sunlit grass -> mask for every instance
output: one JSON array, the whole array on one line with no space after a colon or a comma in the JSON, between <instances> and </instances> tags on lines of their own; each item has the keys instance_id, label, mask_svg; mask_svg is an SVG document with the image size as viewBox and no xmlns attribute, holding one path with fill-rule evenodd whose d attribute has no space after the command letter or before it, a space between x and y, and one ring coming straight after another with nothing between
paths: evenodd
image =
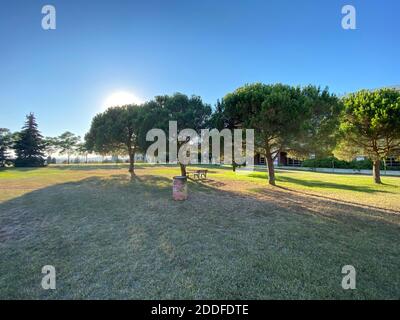
<instances>
[{"instance_id":1,"label":"sunlit grass","mask_svg":"<svg viewBox=\"0 0 400 320\"><path fill-rule=\"evenodd\" d=\"M382 177L383 185L373 184L372 177L364 175L336 174L281 170L277 170L277 186L292 190L329 197L341 200L348 201L400 211L400 177ZM15 168L0 171L0 180L2 184L0 196L0 202L39 188L63 182L74 181L92 176L107 176L111 174L126 174L128 164L107 164L87 165L81 164L79 165L60 165L37 169ZM251 183L255 192L261 188L267 187L267 173L258 171L251 172L238 170L235 174L229 167L208 166L209 177L220 179ZM159 175L171 178L176 175L180 175L179 167L171 165L159 166L140 163L136 164L137 171L145 169L151 170L152 175ZM191 166L188 170L193 170L199 167Z\"/></svg>"},{"instance_id":2,"label":"sunlit grass","mask_svg":"<svg viewBox=\"0 0 400 320\"><path fill-rule=\"evenodd\" d=\"M172 201L172 177L181 173L177 166L152 166L138 163L136 180L131 181L125 164L111 165L91 165L53 166L37 169L9 169L0 171L0 298L48 298L231 299L277 299L281 298L320 299L368 299L375 298L398 299L400 284L399 262L400 256L400 215L379 208L399 211L399 178L383 177L384 186L375 186L369 176L340 175L277 170L277 187L268 187L265 172L234 173L228 168L210 167L207 181L189 181L189 199L185 202ZM53 264L57 271L57 291L44 291L40 287L42 265ZM357 272L357 291L344 291L341 287L341 267L348 264L355 265Z\"/></svg>"}]
</instances>

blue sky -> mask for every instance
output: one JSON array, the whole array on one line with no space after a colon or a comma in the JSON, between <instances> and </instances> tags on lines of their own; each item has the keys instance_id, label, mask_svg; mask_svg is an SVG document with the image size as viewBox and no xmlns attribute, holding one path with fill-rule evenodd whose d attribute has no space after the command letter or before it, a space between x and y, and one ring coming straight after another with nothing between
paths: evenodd
<instances>
[{"instance_id":1,"label":"blue sky","mask_svg":"<svg viewBox=\"0 0 400 320\"><path fill-rule=\"evenodd\" d=\"M160 0L133 1L69 0L47 1L1 0L0 24L0 126L19 131L26 113L35 112L43 135L58 135L67 130L83 135L89 128L92 117L101 110L106 98L116 91L129 91L145 101L159 94L170 94L178 91L202 96L204 101L214 105L217 99L245 83L257 82L274 83L278 82L296 85L312 84L329 87L333 92L340 94L364 88L373 88L400 84L400 70L399 66L400 0L365 0L361 1L313 0L214 1L208 0L186 1ZM44 31L41 27L41 9L44 4L53 4L57 11L57 30ZM341 8L348 3L354 5L357 11L357 30L343 30L341 26Z\"/></svg>"}]
</instances>

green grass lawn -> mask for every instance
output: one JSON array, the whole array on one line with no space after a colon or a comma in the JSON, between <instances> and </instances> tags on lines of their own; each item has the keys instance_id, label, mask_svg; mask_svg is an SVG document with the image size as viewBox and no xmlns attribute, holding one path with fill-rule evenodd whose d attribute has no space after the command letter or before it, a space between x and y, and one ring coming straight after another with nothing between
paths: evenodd
<instances>
[{"instance_id":1,"label":"green grass lawn","mask_svg":"<svg viewBox=\"0 0 400 320\"><path fill-rule=\"evenodd\" d=\"M400 299L400 178L383 177L384 186L373 185L371 177L288 171L277 171L277 187L268 187L265 172L233 173L227 168L210 168L209 179L203 182L191 181L189 185L189 199L185 202L174 202L171 198L171 178L179 173L178 167L138 165L136 181L129 180L126 165L81 166L59 166L37 169L8 169L0 171L0 299L94 298L167 299ZM46 290L41 289L41 268L45 265L54 265L57 273L57 290ZM342 275L341 270L344 265L353 265L357 272L357 289L346 291L341 288Z\"/></svg>"}]
</instances>

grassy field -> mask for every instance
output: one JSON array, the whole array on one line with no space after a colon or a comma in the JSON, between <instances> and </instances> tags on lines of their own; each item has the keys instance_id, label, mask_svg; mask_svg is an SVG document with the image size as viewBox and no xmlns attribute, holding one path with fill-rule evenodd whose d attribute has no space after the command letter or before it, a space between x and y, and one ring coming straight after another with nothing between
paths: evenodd
<instances>
[{"instance_id":1,"label":"grassy field","mask_svg":"<svg viewBox=\"0 0 400 320\"><path fill-rule=\"evenodd\" d=\"M277 171L278 187L267 186L266 173L232 172L228 169L210 168L209 179L202 182L189 182L189 199L185 202L174 202L171 198L171 178L180 172L176 167L157 167L138 165L136 181L130 181L126 166L105 165L83 166L57 166L39 169L8 169L0 171L0 299L24 298L31 299L63 298L197 299L400 299L400 178L383 177L384 186L373 185L371 177L288 171ZM353 265L357 271L357 290L346 290L341 289L341 270L344 265ZM57 290L46 290L40 287L43 265L54 265L57 272Z\"/></svg>"}]
</instances>

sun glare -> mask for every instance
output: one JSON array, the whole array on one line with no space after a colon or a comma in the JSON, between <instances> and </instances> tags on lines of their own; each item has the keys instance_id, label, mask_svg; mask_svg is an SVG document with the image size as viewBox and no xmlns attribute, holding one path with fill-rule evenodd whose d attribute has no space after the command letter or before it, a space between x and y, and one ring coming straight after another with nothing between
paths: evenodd
<instances>
[{"instance_id":1,"label":"sun glare","mask_svg":"<svg viewBox=\"0 0 400 320\"><path fill-rule=\"evenodd\" d=\"M120 91L114 93L107 97L105 101L104 100L103 108L105 109L109 107L120 106L121 106L134 103L136 104L140 103L140 99L139 99L133 94L129 92L124 91Z\"/></svg>"}]
</instances>

